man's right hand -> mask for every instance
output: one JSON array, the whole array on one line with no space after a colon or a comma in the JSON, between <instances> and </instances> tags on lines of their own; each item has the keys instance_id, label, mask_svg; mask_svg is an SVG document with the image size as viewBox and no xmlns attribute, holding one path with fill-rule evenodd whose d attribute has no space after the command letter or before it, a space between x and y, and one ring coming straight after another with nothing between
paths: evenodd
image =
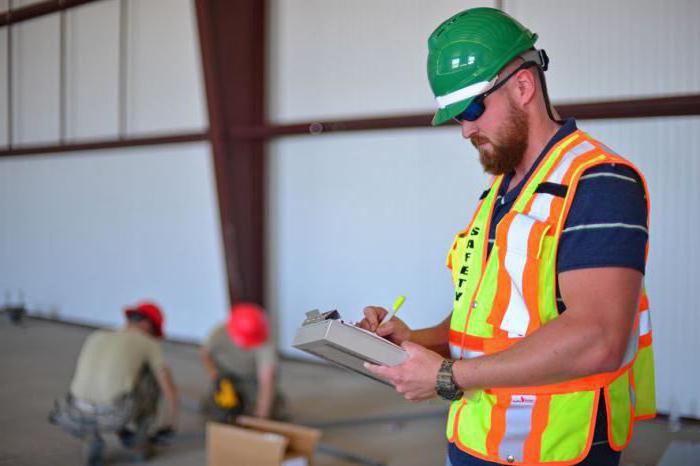
<instances>
[{"instance_id":1,"label":"man's right hand","mask_svg":"<svg viewBox=\"0 0 700 466\"><path fill-rule=\"evenodd\" d=\"M399 345L406 341L409 341L411 336L411 330L403 321L396 317L394 317L389 321L380 326L381 321L388 313L387 309L377 306L367 306L363 310L365 318L356 325L359 327L374 332L378 335L383 337Z\"/></svg>"}]
</instances>

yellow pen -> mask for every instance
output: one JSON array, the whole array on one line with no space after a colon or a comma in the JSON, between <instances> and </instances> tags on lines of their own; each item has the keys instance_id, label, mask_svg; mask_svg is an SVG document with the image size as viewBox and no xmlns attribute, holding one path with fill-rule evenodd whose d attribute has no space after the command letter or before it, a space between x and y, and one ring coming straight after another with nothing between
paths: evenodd
<instances>
[{"instance_id":1,"label":"yellow pen","mask_svg":"<svg viewBox=\"0 0 700 466\"><path fill-rule=\"evenodd\" d=\"M391 310L384 318L380 323L379 326L386 323L394 317L406 299L405 295L399 295L394 302Z\"/></svg>"}]
</instances>

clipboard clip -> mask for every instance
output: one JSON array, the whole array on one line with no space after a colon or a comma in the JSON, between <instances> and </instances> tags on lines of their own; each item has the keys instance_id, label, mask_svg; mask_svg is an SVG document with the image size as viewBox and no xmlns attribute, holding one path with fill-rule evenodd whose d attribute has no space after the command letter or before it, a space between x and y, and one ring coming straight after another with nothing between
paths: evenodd
<instances>
[{"instance_id":1,"label":"clipboard clip","mask_svg":"<svg viewBox=\"0 0 700 466\"><path fill-rule=\"evenodd\" d=\"M333 310L321 313L318 309L316 309L306 312L306 318L302 324L304 326L316 323L327 320L340 320L341 318L340 314L338 310Z\"/></svg>"}]
</instances>

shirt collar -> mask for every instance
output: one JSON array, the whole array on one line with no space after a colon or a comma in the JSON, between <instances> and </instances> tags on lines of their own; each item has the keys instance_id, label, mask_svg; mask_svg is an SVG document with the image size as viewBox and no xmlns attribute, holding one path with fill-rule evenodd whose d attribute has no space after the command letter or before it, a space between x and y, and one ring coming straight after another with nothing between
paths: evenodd
<instances>
[{"instance_id":1,"label":"shirt collar","mask_svg":"<svg viewBox=\"0 0 700 466\"><path fill-rule=\"evenodd\" d=\"M526 175L515 188L506 193L506 191L514 175L514 171L506 174L499 190L499 195L504 197L502 202L507 203L512 202L519 194L523 186L529 179L546 154L550 151L553 146L577 130L575 119L572 117L566 119L559 129L545 146L536 160L532 165Z\"/></svg>"}]
</instances>

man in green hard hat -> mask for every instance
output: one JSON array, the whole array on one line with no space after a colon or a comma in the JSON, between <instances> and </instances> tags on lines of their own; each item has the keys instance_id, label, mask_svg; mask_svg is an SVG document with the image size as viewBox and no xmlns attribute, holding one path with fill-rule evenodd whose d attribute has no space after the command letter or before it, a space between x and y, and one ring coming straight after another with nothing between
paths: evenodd
<instances>
[{"instance_id":1,"label":"man in green hard hat","mask_svg":"<svg viewBox=\"0 0 700 466\"><path fill-rule=\"evenodd\" d=\"M387 309L372 306L364 309L365 318L359 325L402 345L409 355L406 363L393 367L368 365L368 369L392 383L407 400L418 401L438 396L451 402L447 422L448 466L509 464L618 466L621 452L631 439L633 422L655 416L654 373L649 305L643 283L648 239L648 197L644 177L634 165L576 127L574 119L559 120L549 102L544 76L549 61L544 51L534 48L538 36L501 10L476 7L459 13L442 23L429 37L428 77L439 108L432 125L455 121L477 150L484 170L494 176L478 202L470 223L455 238L446 258L455 288L453 307L445 319L433 327L413 331L397 317L380 326Z\"/></svg>"}]
</instances>

